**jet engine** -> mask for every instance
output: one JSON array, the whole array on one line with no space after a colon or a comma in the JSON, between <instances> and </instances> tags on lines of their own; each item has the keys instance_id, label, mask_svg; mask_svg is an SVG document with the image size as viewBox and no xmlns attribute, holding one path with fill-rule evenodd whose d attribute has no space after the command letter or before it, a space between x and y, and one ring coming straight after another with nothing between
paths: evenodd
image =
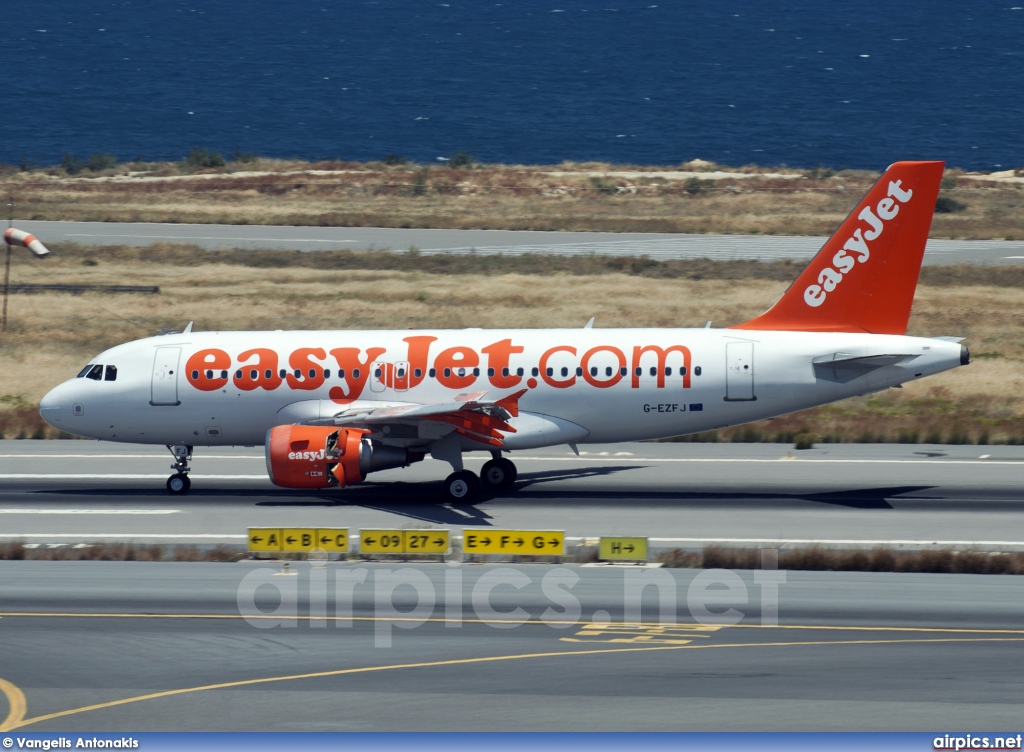
<instances>
[{"instance_id":1,"label":"jet engine","mask_svg":"<svg viewBox=\"0 0 1024 752\"><path fill-rule=\"evenodd\" d=\"M268 432L265 443L265 451L268 474L273 484L288 488L314 488L343 487L361 482L369 472L403 466L422 459L424 455L401 448L387 446L364 437L370 432L363 429L294 425L275 426Z\"/></svg>"}]
</instances>

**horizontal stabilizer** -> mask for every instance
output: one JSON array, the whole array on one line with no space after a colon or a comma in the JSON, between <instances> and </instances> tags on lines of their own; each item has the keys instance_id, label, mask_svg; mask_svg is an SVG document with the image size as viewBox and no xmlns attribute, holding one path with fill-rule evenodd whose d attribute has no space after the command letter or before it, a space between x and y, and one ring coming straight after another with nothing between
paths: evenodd
<instances>
[{"instance_id":1,"label":"horizontal stabilizer","mask_svg":"<svg viewBox=\"0 0 1024 752\"><path fill-rule=\"evenodd\" d=\"M842 383L846 383L877 369L888 366L899 365L917 358L917 354L883 354L867 356L856 356L846 353L836 353L829 355L819 356L812 359L816 377L820 379Z\"/></svg>"}]
</instances>

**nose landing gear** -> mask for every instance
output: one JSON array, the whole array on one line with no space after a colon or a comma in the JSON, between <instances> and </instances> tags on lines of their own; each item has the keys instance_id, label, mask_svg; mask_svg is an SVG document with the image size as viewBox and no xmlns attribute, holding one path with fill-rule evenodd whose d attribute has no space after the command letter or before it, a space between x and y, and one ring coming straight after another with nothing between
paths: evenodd
<instances>
[{"instance_id":1,"label":"nose landing gear","mask_svg":"<svg viewBox=\"0 0 1024 752\"><path fill-rule=\"evenodd\" d=\"M189 463L192 457L193 446L189 445L176 444L166 446L175 459L171 469L177 471L167 479L166 486L168 492L174 495L180 495L189 493L191 484L188 475L190 470Z\"/></svg>"}]
</instances>

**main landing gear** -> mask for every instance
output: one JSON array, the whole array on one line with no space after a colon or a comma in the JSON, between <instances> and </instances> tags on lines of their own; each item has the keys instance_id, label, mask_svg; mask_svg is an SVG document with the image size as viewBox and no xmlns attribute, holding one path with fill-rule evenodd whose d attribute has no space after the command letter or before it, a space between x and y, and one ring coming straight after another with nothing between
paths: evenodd
<instances>
[{"instance_id":1,"label":"main landing gear","mask_svg":"<svg viewBox=\"0 0 1024 752\"><path fill-rule=\"evenodd\" d=\"M191 484L188 475L190 468L188 464L192 457L193 446L189 445L176 444L166 446L175 459L171 469L177 471L167 479L166 486L168 492L174 495L183 495L189 492Z\"/></svg>"},{"instance_id":2,"label":"main landing gear","mask_svg":"<svg viewBox=\"0 0 1024 752\"><path fill-rule=\"evenodd\" d=\"M459 470L449 475L445 482L445 493L449 501L457 503L471 503L478 498L482 490L492 493L510 488L514 484L517 477L517 470L514 463L494 452L491 459L482 466L480 477L468 470Z\"/></svg>"}]
</instances>

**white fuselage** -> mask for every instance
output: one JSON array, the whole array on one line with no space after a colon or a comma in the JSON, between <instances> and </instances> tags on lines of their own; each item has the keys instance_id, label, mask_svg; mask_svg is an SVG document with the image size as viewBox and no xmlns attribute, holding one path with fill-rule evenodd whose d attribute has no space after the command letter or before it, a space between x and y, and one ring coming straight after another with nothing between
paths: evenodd
<instances>
[{"instance_id":1,"label":"white fuselage","mask_svg":"<svg viewBox=\"0 0 1024 752\"><path fill-rule=\"evenodd\" d=\"M566 443L609 442L669 437L749 422L884 389L961 365L961 346L951 341L893 335L694 329L471 330L192 332L143 339L108 349L91 362L104 366L102 379L81 375L53 388L40 405L45 420L73 434L111 441L171 445L262 445L268 430L278 425L326 420L340 411L393 405L450 403L462 394L485 392L490 401L526 388L504 448L510 450ZM814 363L833 357L868 357L896 354L905 356L901 362L833 378ZM405 446L425 446L437 436L414 429L404 434L376 434L374 438ZM488 448L465 438L463 451ZM108 366L116 367L116 377L107 381Z\"/></svg>"}]
</instances>

